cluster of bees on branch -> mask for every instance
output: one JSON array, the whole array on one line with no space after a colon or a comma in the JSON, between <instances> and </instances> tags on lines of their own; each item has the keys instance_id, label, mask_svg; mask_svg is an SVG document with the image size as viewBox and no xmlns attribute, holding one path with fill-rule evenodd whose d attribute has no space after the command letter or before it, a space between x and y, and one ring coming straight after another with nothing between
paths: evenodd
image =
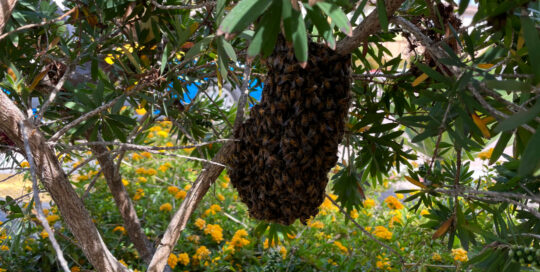
<instances>
[{"instance_id":1,"label":"cluster of bees on branch","mask_svg":"<svg viewBox=\"0 0 540 272\"><path fill-rule=\"evenodd\" d=\"M350 103L350 55L340 55L323 45L310 42L308 63L305 69L301 68L294 56L292 45L287 44L284 38L279 36L274 52L266 60L268 71L260 103L252 107L249 117L235 133L236 143L229 162L231 182L238 192L241 199L248 207L251 216L258 219L289 225L298 219L305 224L306 220L318 213L318 209L324 200L329 171L337 162L338 145L343 137L345 120Z\"/></svg>"}]
</instances>

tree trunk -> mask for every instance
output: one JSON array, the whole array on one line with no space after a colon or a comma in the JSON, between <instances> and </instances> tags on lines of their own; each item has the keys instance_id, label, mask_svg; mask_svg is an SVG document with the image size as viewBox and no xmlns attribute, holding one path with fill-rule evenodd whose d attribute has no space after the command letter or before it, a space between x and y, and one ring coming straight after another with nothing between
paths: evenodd
<instances>
[{"instance_id":1,"label":"tree trunk","mask_svg":"<svg viewBox=\"0 0 540 272\"><path fill-rule=\"evenodd\" d=\"M115 166L114 161L106 147L102 145L91 146L91 148L98 160L112 195L119 210L128 235L143 260L147 263L149 263L152 257L152 247L143 231L134 206L130 199L127 191L122 182L122 178L118 170Z\"/></svg>"},{"instance_id":2,"label":"tree trunk","mask_svg":"<svg viewBox=\"0 0 540 272\"><path fill-rule=\"evenodd\" d=\"M13 9L17 2L17 0L0 0L0 34L1 34L5 26L11 15L11 13Z\"/></svg>"},{"instance_id":3,"label":"tree trunk","mask_svg":"<svg viewBox=\"0 0 540 272\"><path fill-rule=\"evenodd\" d=\"M44 136L41 133L31 122L26 120L23 114L12 101L8 98L6 94L0 91L0 130L8 136L20 149L24 150L24 143L19 125L22 122L24 127L36 166L36 173L58 207L61 214L71 231L74 235L87 258L97 271L129 271L121 264L120 264L107 248L83 203L72 187L55 154L54 150L49 147Z\"/></svg>"}]
</instances>

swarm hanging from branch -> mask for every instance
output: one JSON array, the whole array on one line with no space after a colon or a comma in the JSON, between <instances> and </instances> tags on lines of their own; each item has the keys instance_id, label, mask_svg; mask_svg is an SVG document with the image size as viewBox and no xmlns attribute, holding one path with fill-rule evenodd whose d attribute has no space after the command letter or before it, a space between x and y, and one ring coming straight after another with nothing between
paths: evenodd
<instances>
[{"instance_id":1,"label":"swarm hanging from branch","mask_svg":"<svg viewBox=\"0 0 540 272\"><path fill-rule=\"evenodd\" d=\"M280 35L273 53L266 60L268 72L263 91L261 102L251 109L250 116L235 133L235 138L240 141L235 142L230 164L231 169L230 174L232 184L238 190L241 200L248 206L250 214L255 218L290 225L298 218L303 222L318 213L318 208L324 200L328 172L337 162L338 145L342 140L344 129L344 123L350 103L350 55L340 55L323 45L311 42L309 46L309 59L306 69L301 68L294 56L293 48Z\"/></svg>"}]
</instances>

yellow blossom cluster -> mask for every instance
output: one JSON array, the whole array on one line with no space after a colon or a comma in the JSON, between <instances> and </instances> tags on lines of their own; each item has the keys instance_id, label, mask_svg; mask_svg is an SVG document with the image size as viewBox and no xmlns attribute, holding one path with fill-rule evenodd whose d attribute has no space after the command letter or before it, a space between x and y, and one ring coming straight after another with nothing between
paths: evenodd
<instances>
[{"instance_id":1,"label":"yellow blossom cluster","mask_svg":"<svg viewBox=\"0 0 540 272\"><path fill-rule=\"evenodd\" d=\"M123 185L126 186L130 185L129 184L129 181L125 179L121 178L123 179L121 180Z\"/></svg>"},{"instance_id":2,"label":"yellow blossom cluster","mask_svg":"<svg viewBox=\"0 0 540 272\"><path fill-rule=\"evenodd\" d=\"M247 231L245 229L241 229L237 231L236 231L231 240L230 243L232 245L236 248L241 248L251 243L250 242L250 241L244 237L247 237L248 235Z\"/></svg>"},{"instance_id":3,"label":"yellow blossom cluster","mask_svg":"<svg viewBox=\"0 0 540 272\"><path fill-rule=\"evenodd\" d=\"M194 262L198 263L203 259L207 258L211 253L210 250L208 250L206 246L202 246L198 248L192 258Z\"/></svg>"},{"instance_id":4,"label":"yellow blossom cluster","mask_svg":"<svg viewBox=\"0 0 540 272\"><path fill-rule=\"evenodd\" d=\"M80 267L76 266L74 266L70 268L70 271L73 272L80 272L81 271Z\"/></svg>"},{"instance_id":5,"label":"yellow blossom cluster","mask_svg":"<svg viewBox=\"0 0 540 272\"><path fill-rule=\"evenodd\" d=\"M359 214L357 210L355 209L353 209L350 213L351 218L354 219L358 218L359 216Z\"/></svg>"},{"instance_id":6,"label":"yellow blossom cluster","mask_svg":"<svg viewBox=\"0 0 540 272\"><path fill-rule=\"evenodd\" d=\"M421 210L420 214L421 216L428 215L430 214L428 210L424 209L422 210Z\"/></svg>"},{"instance_id":7,"label":"yellow blossom cluster","mask_svg":"<svg viewBox=\"0 0 540 272\"><path fill-rule=\"evenodd\" d=\"M187 193L187 192L183 190L180 190L174 195L175 199L184 199L186 197Z\"/></svg>"},{"instance_id":8,"label":"yellow blossom cluster","mask_svg":"<svg viewBox=\"0 0 540 272\"><path fill-rule=\"evenodd\" d=\"M396 197L392 196L388 196L384 201L390 209L396 209L394 210L401 209L404 207L402 204Z\"/></svg>"},{"instance_id":9,"label":"yellow blossom cluster","mask_svg":"<svg viewBox=\"0 0 540 272\"><path fill-rule=\"evenodd\" d=\"M170 168L173 166L168 162L167 162L163 164L158 167L158 170L164 173Z\"/></svg>"},{"instance_id":10,"label":"yellow blossom cluster","mask_svg":"<svg viewBox=\"0 0 540 272\"><path fill-rule=\"evenodd\" d=\"M117 232L118 231L122 233L120 234L126 234L126 231L124 227L122 226L116 226L113 230L113 232Z\"/></svg>"},{"instance_id":11,"label":"yellow blossom cluster","mask_svg":"<svg viewBox=\"0 0 540 272\"><path fill-rule=\"evenodd\" d=\"M178 262L185 266L187 266L188 265L190 261L189 256L187 253L181 253L177 255Z\"/></svg>"},{"instance_id":12,"label":"yellow blossom cluster","mask_svg":"<svg viewBox=\"0 0 540 272\"><path fill-rule=\"evenodd\" d=\"M370 198L366 198L363 202L364 209L365 208L369 208L367 209L374 207L376 204L375 200L374 200Z\"/></svg>"},{"instance_id":13,"label":"yellow blossom cluster","mask_svg":"<svg viewBox=\"0 0 540 272\"><path fill-rule=\"evenodd\" d=\"M142 174L150 176L156 175L158 171L152 168L147 169L143 167L142 168L138 168L134 171L138 174Z\"/></svg>"},{"instance_id":14,"label":"yellow blossom cluster","mask_svg":"<svg viewBox=\"0 0 540 272\"><path fill-rule=\"evenodd\" d=\"M312 228L319 229L320 229L324 228L324 224L320 221L315 221L309 220L308 222L308 226Z\"/></svg>"},{"instance_id":15,"label":"yellow blossom cluster","mask_svg":"<svg viewBox=\"0 0 540 272\"><path fill-rule=\"evenodd\" d=\"M46 217L46 221L47 220L49 224L53 224L61 218L59 216L55 214L51 214Z\"/></svg>"},{"instance_id":16,"label":"yellow blossom cluster","mask_svg":"<svg viewBox=\"0 0 540 272\"><path fill-rule=\"evenodd\" d=\"M147 178L143 177L137 177L137 181L142 183L146 183L147 182Z\"/></svg>"},{"instance_id":17,"label":"yellow blossom cluster","mask_svg":"<svg viewBox=\"0 0 540 272\"><path fill-rule=\"evenodd\" d=\"M195 224L199 229L203 230L205 228L206 224L205 220L201 219L202 218L198 218L195 220Z\"/></svg>"},{"instance_id":18,"label":"yellow blossom cluster","mask_svg":"<svg viewBox=\"0 0 540 272\"><path fill-rule=\"evenodd\" d=\"M200 240L200 237L197 235L190 235L187 237L188 241L189 241L193 243L198 244Z\"/></svg>"},{"instance_id":19,"label":"yellow blossom cluster","mask_svg":"<svg viewBox=\"0 0 540 272\"><path fill-rule=\"evenodd\" d=\"M133 198L134 201L140 200L145 194L143 189L142 188L138 188L136 191L136 192Z\"/></svg>"},{"instance_id":20,"label":"yellow blossom cluster","mask_svg":"<svg viewBox=\"0 0 540 272\"><path fill-rule=\"evenodd\" d=\"M175 254L171 253L168 258L167 263L173 270L177 265L178 261L178 257Z\"/></svg>"},{"instance_id":21,"label":"yellow blossom cluster","mask_svg":"<svg viewBox=\"0 0 540 272\"><path fill-rule=\"evenodd\" d=\"M379 238L388 240L392 239L392 232L389 231L386 227L382 226L376 226L374 232L373 230L373 235L374 235Z\"/></svg>"},{"instance_id":22,"label":"yellow blossom cluster","mask_svg":"<svg viewBox=\"0 0 540 272\"><path fill-rule=\"evenodd\" d=\"M279 249L279 251L282 255L282 259L285 260L287 255L287 250L284 246L280 246Z\"/></svg>"},{"instance_id":23,"label":"yellow blossom cluster","mask_svg":"<svg viewBox=\"0 0 540 272\"><path fill-rule=\"evenodd\" d=\"M221 207L217 204L212 204L214 205L210 205L212 206L204 212L204 216L213 215L217 214L216 213L221 211Z\"/></svg>"},{"instance_id":24,"label":"yellow blossom cluster","mask_svg":"<svg viewBox=\"0 0 540 272\"><path fill-rule=\"evenodd\" d=\"M456 249L452 249L452 253L451 253L454 259L454 260L462 262L467 262L468 260L468 258L467 251L462 248L458 248Z\"/></svg>"},{"instance_id":25,"label":"yellow blossom cluster","mask_svg":"<svg viewBox=\"0 0 540 272\"><path fill-rule=\"evenodd\" d=\"M327 198L326 197L320 207L320 214L323 215L329 214L329 213L338 211L338 208ZM337 199L337 195L331 194L328 195L335 201Z\"/></svg>"},{"instance_id":26,"label":"yellow blossom cluster","mask_svg":"<svg viewBox=\"0 0 540 272\"><path fill-rule=\"evenodd\" d=\"M220 193L218 193L217 196L216 196L219 201L224 201L225 199L225 197Z\"/></svg>"},{"instance_id":27,"label":"yellow blossom cluster","mask_svg":"<svg viewBox=\"0 0 540 272\"><path fill-rule=\"evenodd\" d=\"M28 161L23 161L20 165L21 168L29 168L29 166L30 166Z\"/></svg>"},{"instance_id":28,"label":"yellow blossom cluster","mask_svg":"<svg viewBox=\"0 0 540 272\"><path fill-rule=\"evenodd\" d=\"M442 259L441 255L437 253L433 253L432 256L432 260L438 262L442 261Z\"/></svg>"},{"instance_id":29,"label":"yellow blossom cluster","mask_svg":"<svg viewBox=\"0 0 540 272\"><path fill-rule=\"evenodd\" d=\"M180 190L178 187L174 186L168 186L167 190L169 194L174 195Z\"/></svg>"},{"instance_id":30,"label":"yellow blossom cluster","mask_svg":"<svg viewBox=\"0 0 540 272\"><path fill-rule=\"evenodd\" d=\"M347 247L343 246L341 242L337 241L333 241L335 242L333 243L338 249L344 253L348 253L348 251Z\"/></svg>"},{"instance_id":31,"label":"yellow blossom cluster","mask_svg":"<svg viewBox=\"0 0 540 272\"><path fill-rule=\"evenodd\" d=\"M402 219L401 221L402 216L400 211L398 210L394 210L390 213L393 214L393 217L390 219L389 226L390 227L392 228L394 225L394 223L402 224Z\"/></svg>"},{"instance_id":32,"label":"yellow blossom cluster","mask_svg":"<svg viewBox=\"0 0 540 272\"><path fill-rule=\"evenodd\" d=\"M220 243L223 239L223 230L220 225L216 224L207 224L205 228L204 227L204 232L205 234L209 234L215 242Z\"/></svg>"},{"instance_id":33,"label":"yellow blossom cluster","mask_svg":"<svg viewBox=\"0 0 540 272\"><path fill-rule=\"evenodd\" d=\"M170 212L172 209L172 205L169 203L165 203L161 205L159 209L161 211Z\"/></svg>"},{"instance_id":34,"label":"yellow blossom cluster","mask_svg":"<svg viewBox=\"0 0 540 272\"><path fill-rule=\"evenodd\" d=\"M385 270L391 270L391 266L388 258L380 255L377 256L376 266L378 269Z\"/></svg>"}]
</instances>

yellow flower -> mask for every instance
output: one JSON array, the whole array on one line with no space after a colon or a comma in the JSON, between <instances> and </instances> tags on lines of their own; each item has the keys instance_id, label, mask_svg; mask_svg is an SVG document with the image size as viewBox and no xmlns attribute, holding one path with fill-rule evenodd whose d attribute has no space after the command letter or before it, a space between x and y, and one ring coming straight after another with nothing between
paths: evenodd
<instances>
[{"instance_id":1,"label":"yellow flower","mask_svg":"<svg viewBox=\"0 0 540 272\"><path fill-rule=\"evenodd\" d=\"M113 54L108 54L106 58L105 56L105 59L104 59L106 63L108 63L110 65L114 64L114 60L115 58Z\"/></svg>"},{"instance_id":2,"label":"yellow flower","mask_svg":"<svg viewBox=\"0 0 540 272\"><path fill-rule=\"evenodd\" d=\"M138 188L134 197L133 196L133 200L135 200L136 201L141 199L145 194L143 189L142 188Z\"/></svg>"},{"instance_id":3,"label":"yellow flower","mask_svg":"<svg viewBox=\"0 0 540 272\"><path fill-rule=\"evenodd\" d=\"M223 239L222 227L217 224L207 224L204 230L205 235L206 234L209 234L213 239L215 242L220 243Z\"/></svg>"},{"instance_id":4,"label":"yellow flower","mask_svg":"<svg viewBox=\"0 0 540 272\"><path fill-rule=\"evenodd\" d=\"M127 267L128 266L126 262L122 259L118 261L120 262L118 263L120 263Z\"/></svg>"},{"instance_id":5,"label":"yellow flower","mask_svg":"<svg viewBox=\"0 0 540 272\"><path fill-rule=\"evenodd\" d=\"M392 196L388 196L384 201L390 209L402 209L403 207L403 206L399 200L396 197Z\"/></svg>"},{"instance_id":6,"label":"yellow flower","mask_svg":"<svg viewBox=\"0 0 540 272\"><path fill-rule=\"evenodd\" d=\"M168 193L172 194L170 195L175 195L180 189L178 187L174 186L169 186L167 189Z\"/></svg>"},{"instance_id":7,"label":"yellow flower","mask_svg":"<svg viewBox=\"0 0 540 272\"><path fill-rule=\"evenodd\" d=\"M332 212L338 211L338 208L327 198L326 197L320 207L320 213L323 215L325 215ZM337 195L329 194L330 197L334 200L338 199L337 198Z\"/></svg>"},{"instance_id":8,"label":"yellow flower","mask_svg":"<svg viewBox=\"0 0 540 272\"><path fill-rule=\"evenodd\" d=\"M348 253L348 251L347 247L346 247L341 244L342 243L338 241L334 241L334 245L340 249L343 253Z\"/></svg>"},{"instance_id":9,"label":"yellow flower","mask_svg":"<svg viewBox=\"0 0 540 272\"><path fill-rule=\"evenodd\" d=\"M144 157L148 159L152 157L152 154L148 152L143 152L140 154L143 158Z\"/></svg>"},{"instance_id":10,"label":"yellow flower","mask_svg":"<svg viewBox=\"0 0 540 272\"><path fill-rule=\"evenodd\" d=\"M138 153L133 153L131 157L132 157L132 159L137 161L141 159L142 159L142 155L141 157Z\"/></svg>"},{"instance_id":11,"label":"yellow flower","mask_svg":"<svg viewBox=\"0 0 540 272\"><path fill-rule=\"evenodd\" d=\"M263 244L264 249L268 249L270 247L269 243L269 239L265 239L264 243ZM276 246L276 242L277 241L273 240L271 246L271 247L275 247Z\"/></svg>"},{"instance_id":12,"label":"yellow flower","mask_svg":"<svg viewBox=\"0 0 540 272\"><path fill-rule=\"evenodd\" d=\"M173 143L169 142L168 142L164 145L167 147L173 147L174 146Z\"/></svg>"},{"instance_id":13,"label":"yellow flower","mask_svg":"<svg viewBox=\"0 0 540 272\"><path fill-rule=\"evenodd\" d=\"M172 205L169 203L164 203L166 204L162 204L159 209L160 211L164 211L169 212L172 210Z\"/></svg>"},{"instance_id":14,"label":"yellow flower","mask_svg":"<svg viewBox=\"0 0 540 272\"><path fill-rule=\"evenodd\" d=\"M124 186L125 186L129 185L129 181L125 179L122 179L122 182Z\"/></svg>"},{"instance_id":15,"label":"yellow flower","mask_svg":"<svg viewBox=\"0 0 540 272\"><path fill-rule=\"evenodd\" d=\"M287 250L284 246L280 246L279 251L282 255L282 259L285 260L287 255Z\"/></svg>"},{"instance_id":16,"label":"yellow flower","mask_svg":"<svg viewBox=\"0 0 540 272\"><path fill-rule=\"evenodd\" d=\"M165 172L170 168L165 164L164 164L158 167L158 169L159 171L164 173Z\"/></svg>"},{"instance_id":17,"label":"yellow flower","mask_svg":"<svg viewBox=\"0 0 540 272\"><path fill-rule=\"evenodd\" d=\"M217 196L217 199L220 201L224 201L225 199L225 198L220 192Z\"/></svg>"},{"instance_id":18,"label":"yellow flower","mask_svg":"<svg viewBox=\"0 0 540 272\"><path fill-rule=\"evenodd\" d=\"M174 254L170 254L168 258L167 264L173 269L175 268L178 262L178 259L176 255Z\"/></svg>"},{"instance_id":19,"label":"yellow flower","mask_svg":"<svg viewBox=\"0 0 540 272\"><path fill-rule=\"evenodd\" d=\"M493 148L491 148L487 150L482 152L478 153L478 158L482 159L483 160L489 160L491 158L493 150Z\"/></svg>"},{"instance_id":20,"label":"yellow flower","mask_svg":"<svg viewBox=\"0 0 540 272\"><path fill-rule=\"evenodd\" d=\"M395 194L398 199L400 200L404 198L404 195L399 193L397 193Z\"/></svg>"},{"instance_id":21,"label":"yellow flower","mask_svg":"<svg viewBox=\"0 0 540 272\"><path fill-rule=\"evenodd\" d=\"M80 272L81 271L80 267L76 266L72 266L74 267L71 267L70 271L73 272Z\"/></svg>"},{"instance_id":22,"label":"yellow flower","mask_svg":"<svg viewBox=\"0 0 540 272\"><path fill-rule=\"evenodd\" d=\"M452 249L452 253L451 253L454 259L454 260L462 262L467 262L468 260L467 251L461 248L457 248L459 249Z\"/></svg>"},{"instance_id":23,"label":"yellow flower","mask_svg":"<svg viewBox=\"0 0 540 272\"><path fill-rule=\"evenodd\" d=\"M160 130L162 131L158 131L157 134L159 136L163 138L167 138L169 135L167 131Z\"/></svg>"},{"instance_id":24,"label":"yellow flower","mask_svg":"<svg viewBox=\"0 0 540 272\"><path fill-rule=\"evenodd\" d=\"M184 199L186 197L187 193L186 191L182 190L181 190L177 192L174 197L177 199Z\"/></svg>"},{"instance_id":25,"label":"yellow flower","mask_svg":"<svg viewBox=\"0 0 540 272\"><path fill-rule=\"evenodd\" d=\"M241 230L236 231L231 240L230 244L236 247L240 248L249 244L250 244L250 241L244 237L247 237L248 235L247 231L243 229L239 229Z\"/></svg>"},{"instance_id":26,"label":"yellow flower","mask_svg":"<svg viewBox=\"0 0 540 272\"><path fill-rule=\"evenodd\" d=\"M376 204L375 200L374 200L370 198L366 198L363 202L363 206L366 208L371 208L375 206Z\"/></svg>"},{"instance_id":27,"label":"yellow flower","mask_svg":"<svg viewBox=\"0 0 540 272\"><path fill-rule=\"evenodd\" d=\"M193 259L197 260L201 261L200 260L205 258L209 256L211 252L204 246L200 246L196 251L195 256L194 254Z\"/></svg>"},{"instance_id":28,"label":"yellow flower","mask_svg":"<svg viewBox=\"0 0 540 272\"><path fill-rule=\"evenodd\" d=\"M30 166L29 163L30 162L24 161L20 164L20 167L24 168L28 168Z\"/></svg>"},{"instance_id":29,"label":"yellow flower","mask_svg":"<svg viewBox=\"0 0 540 272\"><path fill-rule=\"evenodd\" d=\"M202 230L204 229L206 224L205 220L201 219L202 218L197 218L195 222L195 224L198 228Z\"/></svg>"},{"instance_id":30,"label":"yellow flower","mask_svg":"<svg viewBox=\"0 0 540 272\"><path fill-rule=\"evenodd\" d=\"M185 266L187 266L188 265L190 261L189 256L187 253L181 253L177 255L178 259L178 262Z\"/></svg>"},{"instance_id":31,"label":"yellow flower","mask_svg":"<svg viewBox=\"0 0 540 272\"><path fill-rule=\"evenodd\" d=\"M380 255L377 256L376 266L378 269L385 270L391 270L391 266L388 258Z\"/></svg>"},{"instance_id":32,"label":"yellow flower","mask_svg":"<svg viewBox=\"0 0 540 272\"><path fill-rule=\"evenodd\" d=\"M140 107L135 110L138 115L145 115L147 112L144 108Z\"/></svg>"},{"instance_id":33,"label":"yellow flower","mask_svg":"<svg viewBox=\"0 0 540 272\"><path fill-rule=\"evenodd\" d=\"M9 247L5 245L2 245L0 248L1 251L9 251Z\"/></svg>"},{"instance_id":34,"label":"yellow flower","mask_svg":"<svg viewBox=\"0 0 540 272\"><path fill-rule=\"evenodd\" d=\"M205 211L204 215L207 216L211 214L211 215L215 215L216 213L221 211L221 207L218 205L216 204L212 204L210 208Z\"/></svg>"},{"instance_id":35,"label":"yellow flower","mask_svg":"<svg viewBox=\"0 0 540 272\"><path fill-rule=\"evenodd\" d=\"M146 173L146 169L144 168L138 168L134 171L138 174L144 174Z\"/></svg>"},{"instance_id":36,"label":"yellow flower","mask_svg":"<svg viewBox=\"0 0 540 272\"><path fill-rule=\"evenodd\" d=\"M137 181L139 182L146 183L147 182L147 178L143 177L137 177Z\"/></svg>"},{"instance_id":37,"label":"yellow flower","mask_svg":"<svg viewBox=\"0 0 540 272\"><path fill-rule=\"evenodd\" d=\"M146 174L152 176L157 174L157 170L151 168L147 170L146 169Z\"/></svg>"},{"instance_id":38,"label":"yellow flower","mask_svg":"<svg viewBox=\"0 0 540 272\"><path fill-rule=\"evenodd\" d=\"M161 127L156 125L156 126L151 127L149 130L152 132L154 132L161 131Z\"/></svg>"},{"instance_id":39,"label":"yellow flower","mask_svg":"<svg viewBox=\"0 0 540 272\"><path fill-rule=\"evenodd\" d=\"M390 240L392 237L392 232L391 232L386 228L383 226L376 226L374 232L373 230L373 235L374 235L379 238L384 239Z\"/></svg>"},{"instance_id":40,"label":"yellow flower","mask_svg":"<svg viewBox=\"0 0 540 272\"><path fill-rule=\"evenodd\" d=\"M113 232L117 232L118 231L122 233L120 234L126 234L126 231L124 227L122 226L116 226L113 230Z\"/></svg>"},{"instance_id":41,"label":"yellow flower","mask_svg":"<svg viewBox=\"0 0 540 272\"><path fill-rule=\"evenodd\" d=\"M49 223L50 224L54 224L54 222L58 221L60 219L58 215L54 215L54 214L52 215L48 215L46 218Z\"/></svg>"},{"instance_id":42,"label":"yellow flower","mask_svg":"<svg viewBox=\"0 0 540 272\"><path fill-rule=\"evenodd\" d=\"M430 214L428 210L424 209L420 212L420 214L421 216L428 215Z\"/></svg>"},{"instance_id":43,"label":"yellow flower","mask_svg":"<svg viewBox=\"0 0 540 272\"><path fill-rule=\"evenodd\" d=\"M389 226L389 227L393 227L394 225L394 223L398 223L401 224L402 222L400 217L396 215L395 215L390 219Z\"/></svg>"},{"instance_id":44,"label":"yellow flower","mask_svg":"<svg viewBox=\"0 0 540 272\"><path fill-rule=\"evenodd\" d=\"M192 185L191 184L187 184L186 186L185 184L184 190L189 191L191 189Z\"/></svg>"},{"instance_id":45,"label":"yellow flower","mask_svg":"<svg viewBox=\"0 0 540 272\"><path fill-rule=\"evenodd\" d=\"M184 148L183 150L188 153L190 153L196 148L193 147L191 148Z\"/></svg>"},{"instance_id":46,"label":"yellow flower","mask_svg":"<svg viewBox=\"0 0 540 272\"><path fill-rule=\"evenodd\" d=\"M317 221L311 222L311 219L308 224L309 227L317 229L321 229L324 228L324 225L321 221Z\"/></svg>"},{"instance_id":47,"label":"yellow flower","mask_svg":"<svg viewBox=\"0 0 540 272\"><path fill-rule=\"evenodd\" d=\"M437 253L433 253L432 256L432 260L438 262L442 261L442 259L441 255Z\"/></svg>"},{"instance_id":48,"label":"yellow flower","mask_svg":"<svg viewBox=\"0 0 540 272\"><path fill-rule=\"evenodd\" d=\"M358 218L359 215L357 210L355 209L353 209L350 214L351 218L354 219Z\"/></svg>"}]
</instances>

